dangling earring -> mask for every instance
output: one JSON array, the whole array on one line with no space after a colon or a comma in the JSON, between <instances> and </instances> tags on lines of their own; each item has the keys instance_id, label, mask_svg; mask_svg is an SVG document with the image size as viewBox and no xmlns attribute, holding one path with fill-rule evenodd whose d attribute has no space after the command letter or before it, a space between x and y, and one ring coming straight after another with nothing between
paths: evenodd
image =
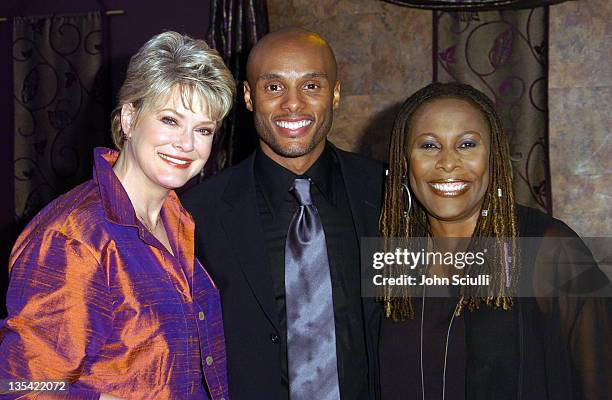
<instances>
[{"instance_id":1,"label":"dangling earring","mask_svg":"<svg viewBox=\"0 0 612 400\"><path fill-rule=\"evenodd\" d=\"M406 209L404 213L406 217L410 214L412 207L412 198L408 185L407 185L405 177L404 177L401 184L401 188L406 194L408 198L407 204L406 205Z\"/></svg>"}]
</instances>

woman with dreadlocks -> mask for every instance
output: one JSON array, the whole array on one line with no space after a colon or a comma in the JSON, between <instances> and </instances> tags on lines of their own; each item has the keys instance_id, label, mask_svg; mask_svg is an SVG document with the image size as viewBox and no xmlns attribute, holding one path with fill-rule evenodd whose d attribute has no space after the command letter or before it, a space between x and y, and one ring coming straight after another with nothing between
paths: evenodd
<instances>
[{"instance_id":1,"label":"woman with dreadlocks","mask_svg":"<svg viewBox=\"0 0 612 400\"><path fill-rule=\"evenodd\" d=\"M518 205L514 201L508 145L500 120L491 101L483 94L470 86L456 83L434 83L416 92L403 105L395 121L391 139L388 177L380 225L382 235L387 238L423 238L428 250L453 247L445 238L468 238L469 245L458 250L477 250L486 244L491 250L480 267L458 269L430 262L422 273L425 277L447 279L452 276L487 275L487 281L473 286L449 284L444 290L426 286L419 292L409 285L384 285L383 303L387 319L383 323L381 343L381 381L384 399L547 399L604 399L612 395L611 307L608 298L589 296L566 296L557 291L539 297L540 292L523 289L547 285L542 283L564 282L563 293L609 292L609 280L597 267L585 245L566 224L536 210ZM556 261L555 268L536 268L542 265L550 266L551 254L559 257L559 251L542 238L534 250L521 245L523 237L560 237L573 239L574 251L563 251L563 262ZM576 255L582 255L580 280L551 278L550 271L577 268ZM395 274L395 269L384 269L387 276Z\"/></svg>"}]
</instances>

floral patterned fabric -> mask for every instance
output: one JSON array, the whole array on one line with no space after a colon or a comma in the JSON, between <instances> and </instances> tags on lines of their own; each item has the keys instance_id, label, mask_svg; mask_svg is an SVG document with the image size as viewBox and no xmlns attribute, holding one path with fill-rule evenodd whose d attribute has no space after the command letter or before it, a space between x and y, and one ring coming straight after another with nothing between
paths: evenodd
<instances>
[{"instance_id":1,"label":"floral patterned fabric","mask_svg":"<svg viewBox=\"0 0 612 400\"><path fill-rule=\"evenodd\" d=\"M434 79L441 82L456 81L469 84L481 90L494 101L508 135L514 175L515 196L519 203L552 212L549 163L547 86L548 46L547 26L548 22L548 7L534 9L506 11L476 12L435 12L434 65Z\"/></svg>"}]
</instances>

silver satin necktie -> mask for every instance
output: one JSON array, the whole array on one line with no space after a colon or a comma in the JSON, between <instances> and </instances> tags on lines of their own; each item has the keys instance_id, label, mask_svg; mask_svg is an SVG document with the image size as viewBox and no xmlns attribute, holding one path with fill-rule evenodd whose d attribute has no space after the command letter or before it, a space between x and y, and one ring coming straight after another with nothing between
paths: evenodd
<instances>
[{"instance_id":1,"label":"silver satin necktie","mask_svg":"<svg viewBox=\"0 0 612 400\"><path fill-rule=\"evenodd\" d=\"M301 205L294 215L288 230L285 253L285 275L287 330L288 371L291 400L340 400L337 365L336 343L331 281L324 230L317 209L312 203L310 192L310 179L295 179L291 190Z\"/></svg>"}]
</instances>

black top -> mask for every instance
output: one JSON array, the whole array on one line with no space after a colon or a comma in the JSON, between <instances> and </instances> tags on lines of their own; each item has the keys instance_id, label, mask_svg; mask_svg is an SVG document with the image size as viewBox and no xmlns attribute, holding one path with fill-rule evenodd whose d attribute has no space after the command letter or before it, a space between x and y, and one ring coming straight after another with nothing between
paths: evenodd
<instances>
[{"instance_id":1,"label":"black top","mask_svg":"<svg viewBox=\"0 0 612 400\"><path fill-rule=\"evenodd\" d=\"M221 292L230 397L234 400L246 400L261 399L272 400L286 398L286 390L281 383L281 356L279 338L282 334L280 327L274 286L258 204L254 171L255 151L246 160L207 179L184 194L181 199L184 206L192 215L195 221L195 252ZM384 174L382 164L355 154L340 150L328 142L327 146L338 160L343 183L347 193L356 234L360 237L373 236L377 234ZM368 363L369 399L380 400L380 387L378 369L378 348L382 306L371 298L361 297Z\"/></svg>"},{"instance_id":2,"label":"black top","mask_svg":"<svg viewBox=\"0 0 612 400\"><path fill-rule=\"evenodd\" d=\"M289 390L287 374L287 355L286 338L287 330L284 280L285 246L288 227L299 205L289 190L294 178L310 178L312 182L311 191L312 200L320 215L325 233L330 270L334 311L340 392L342 399L368 399L367 361L360 293L359 251L357 238L348 200L338 161L327 145L322 154L312 166L301 176L296 175L275 162L258 149L255 158L254 167L257 199L267 251L269 271L273 282L280 332L281 378L284 398L289 399Z\"/></svg>"},{"instance_id":3,"label":"black top","mask_svg":"<svg viewBox=\"0 0 612 400\"><path fill-rule=\"evenodd\" d=\"M542 400L607 399L612 391L612 374L608 371L612 361L612 326L610 317L612 310L609 298L601 297L582 298L567 296L552 298L519 298L510 311L497 310L484 305L472 313L465 308L460 317L451 318L456 302L456 298L426 298L423 322L423 377L426 399L442 399L444 361L446 356L445 400L505 399ZM412 300L415 308L415 319L403 322L383 321L380 347L382 400L422 398L421 369L420 353L422 298ZM518 206L519 237L578 237L575 233L562 222L533 209ZM609 281L593 261L593 268L581 264L582 276L609 286ZM534 272L533 260L524 259L521 280L534 282L538 272ZM572 268L571 253L562 267ZM447 333L450 340L446 349Z\"/></svg>"},{"instance_id":4,"label":"black top","mask_svg":"<svg viewBox=\"0 0 612 400\"><path fill-rule=\"evenodd\" d=\"M465 370L466 362L464 313L459 317L453 317L457 298L425 297L412 299L415 312L415 319L398 323L387 320L383 322L381 337L381 382L383 399L404 399L408 398L432 400L441 400L443 388L447 400L465 400ZM421 374L420 329L422 321L423 326L423 377ZM446 353L446 378L443 386L445 355ZM421 313L424 308L425 313L421 322ZM447 333L449 341L447 349ZM422 381L424 384L424 398Z\"/></svg>"}]
</instances>

